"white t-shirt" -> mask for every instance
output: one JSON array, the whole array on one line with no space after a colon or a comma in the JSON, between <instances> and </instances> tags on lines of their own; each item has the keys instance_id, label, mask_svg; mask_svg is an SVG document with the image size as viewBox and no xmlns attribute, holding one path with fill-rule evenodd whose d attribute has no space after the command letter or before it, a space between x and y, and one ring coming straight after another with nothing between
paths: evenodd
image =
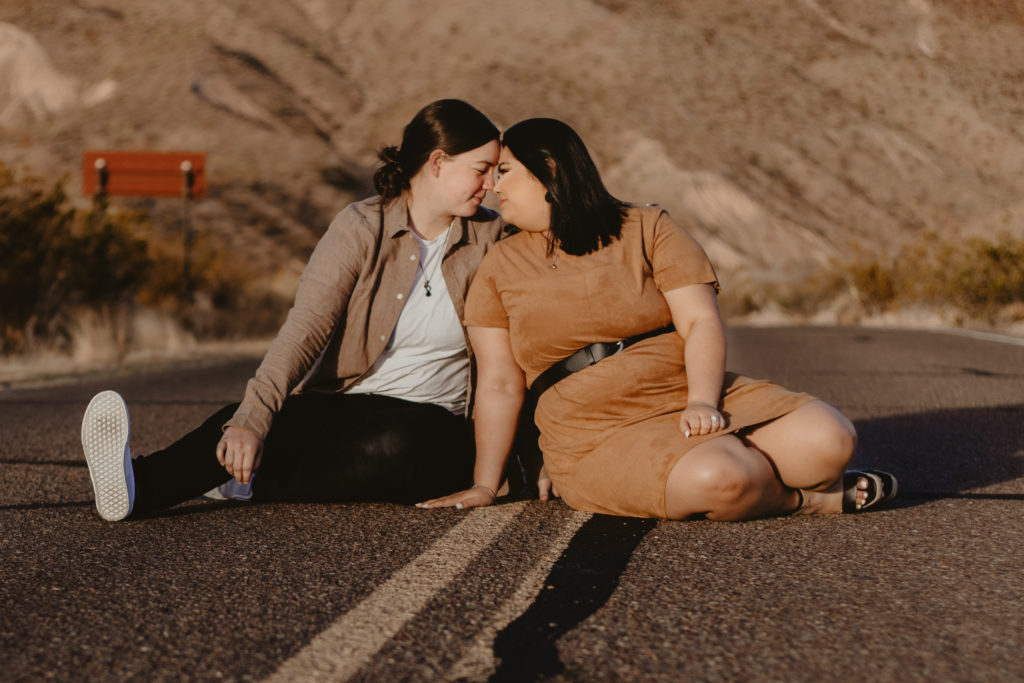
<instances>
[{"instance_id":1,"label":"white t-shirt","mask_svg":"<svg viewBox=\"0 0 1024 683\"><path fill-rule=\"evenodd\" d=\"M449 231L428 242L412 232L419 243L421 265L409 291L394 331L384 351L363 379L347 388L346 393L381 394L416 402L438 404L457 414L464 413L468 383L469 361L462 326L448 292L440 266L448 242ZM426 279L431 287L429 297L424 286Z\"/></svg>"}]
</instances>

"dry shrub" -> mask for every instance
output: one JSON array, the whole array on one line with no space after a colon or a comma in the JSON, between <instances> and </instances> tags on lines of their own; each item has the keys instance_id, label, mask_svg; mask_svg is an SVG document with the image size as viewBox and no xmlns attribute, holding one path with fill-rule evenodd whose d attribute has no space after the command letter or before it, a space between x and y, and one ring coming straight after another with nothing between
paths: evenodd
<instances>
[{"instance_id":1,"label":"dry shrub","mask_svg":"<svg viewBox=\"0 0 1024 683\"><path fill-rule=\"evenodd\" d=\"M962 242L942 242L934 233L927 233L887 255L855 246L850 257L832 262L828 268L807 274L801 279L764 284L756 291L748 284L744 289L741 306L733 305L729 312L741 315L773 306L791 315L807 318L826 308L837 309L851 294L865 315L917 308L953 309L969 318L994 324L1016 318L1024 303L1024 239L1005 234L989 239L975 238Z\"/></svg>"},{"instance_id":2,"label":"dry shrub","mask_svg":"<svg viewBox=\"0 0 1024 683\"><path fill-rule=\"evenodd\" d=\"M848 267L851 279L865 303L884 309L915 304L938 306L953 306L972 317L994 321L1003 307L1024 301L1024 240L1004 233L992 239L973 238L963 242L941 242L935 234L927 233L918 240L905 246L891 259L870 264L861 261Z\"/></svg>"},{"instance_id":3,"label":"dry shrub","mask_svg":"<svg viewBox=\"0 0 1024 683\"><path fill-rule=\"evenodd\" d=\"M993 242L976 239L969 241L962 250L953 253L948 266L949 274L946 297L969 310L976 310L990 318L1003 307L1024 301L1024 239L1014 239L1006 234Z\"/></svg>"},{"instance_id":4,"label":"dry shrub","mask_svg":"<svg viewBox=\"0 0 1024 683\"><path fill-rule=\"evenodd\" d=\"M130 307L122 306L101 306L77 309L68 316L67 329L71 356L76 362L91 364L112 362L122 358L128 351L132 327L132 311Z\"/></svg>"},{"instance_id":5,"label":"dry shrub","mask_svg":"<svg viewBox=\"0 0 1024 683\"><path fill-rule=\"evenodd\" d=\"M275 332L283 321L291 301L269 290L262 278L222 249L216 249L201 237L194 246L192 261L192 277L196 292L185 315L189 328L197 337L217 339L262 336Z\"/></svg>"},{"instance_id":6,"label":"dry shrub","mask_svg":"<svg viewBox=\"0 0 1024 683\"><path fill-rule=\"evenodd\" d=\"M135 236L130 225L107 217L102 203L85 213L68 207L62 183L47 187L37 178L19 178L0 162L0 289L3 293L0 303L0 353L25 351L38 344L66 345L70 342L72 313L83 308L129 305L145 277L148 264L145 242Z\"/></svg>"},{"instance_id":7,"label":"dry shrub","mask_svg":"<svg viewBox=\"0 0 1024 683\"><path fill-rule=\"evenodd\" d=\"M69 207L61 180L50 187L35 177L19 177L0 161L0 305L0 354L28 353L44 349L61 351L85 358L121 357L134 346L140 312L149 310L175 322L185 333L201 339L263 335L274 330L284 317L289 302L251 286L255 278L228 255L199 239L192 249L192 287L186 297L183 285L183 245L156 236L147 217L141 213L110 209L104 200L98 198L88 212Z\"/></svg>"},{"instance_id":8,"label":"dry shrub","mask_svg":"<svg viewBox=\"0 0 1024 683\"><path fill-rule=\"evenodd\" d=\"M741 317L757 312L776 309L788 315L800 318L809 318L841 297L850 289L843 273L833 269L820 269L808 268L797 272L776 272L748 275L738 272L725 277L719 305L724 317L730 319Z\"/></svg>"}]
</instances>

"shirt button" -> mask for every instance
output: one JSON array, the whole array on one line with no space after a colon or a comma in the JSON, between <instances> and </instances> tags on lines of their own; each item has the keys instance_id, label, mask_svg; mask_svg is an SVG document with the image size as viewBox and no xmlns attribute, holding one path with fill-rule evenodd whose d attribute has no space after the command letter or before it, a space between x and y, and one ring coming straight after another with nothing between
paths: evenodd
<instances>
[{"instance_id":1,"label":"shirt button","mask_svg":"<svg viewBox=\"0 0 1024 683\"><path fill-rule=\"evenodd\" d=\"M404 294L402 293L398 293L396 298L399 300L401 300L404 298Z\"/></svg>"},{"instance_id":2,"label":"shirt button","mask_svg":"<svg viewBox=\"0 0 1024 683\"><path fill-rule=\"evenodd\" d=\"M415 261L417 260L417 256L415 255L410 255L410 257L409 257L411 261Z\"/></svg>"},{"instance_id":3,"label":"shirt button","mask_svg":"<svg viewBox=\"0 0 1024 683\"><path fill-rule=\"evenodd\" d=\"M380 341L386 341L386 336L382 335L380 337Z\"/></svg>"}]
</instances>

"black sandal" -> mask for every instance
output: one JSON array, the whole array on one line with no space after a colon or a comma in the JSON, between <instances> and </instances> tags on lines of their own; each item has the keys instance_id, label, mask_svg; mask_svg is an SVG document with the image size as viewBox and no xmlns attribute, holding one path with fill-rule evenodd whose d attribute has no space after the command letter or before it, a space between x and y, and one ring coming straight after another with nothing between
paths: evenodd
<instances>
[{"instance_id":1,"label":"black sandal","mask_svg":"<svg viewBox=\"0 0 1024 683\"><path fill-rule=\"evenodd\" d=\"M850 470L845 473L843 479L843 498L842 509L844 513L862 512L872 507L886 502L894 498L897 493L897 481L894 475L877 469L867 469L865 470ZM860 477L866 479L868 483L866 500L862 506L857 507L857 494L861 490L858 486Z\"/></svg>"}]
</instances>

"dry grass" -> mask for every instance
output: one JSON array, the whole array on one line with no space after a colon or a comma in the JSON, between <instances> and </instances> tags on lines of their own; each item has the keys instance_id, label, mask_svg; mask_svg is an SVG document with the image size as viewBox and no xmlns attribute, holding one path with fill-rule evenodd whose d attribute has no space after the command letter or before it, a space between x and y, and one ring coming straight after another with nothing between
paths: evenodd
<instances>
[{"instance_id":1,"label":"dry grass","mask_svg":"<svg viewBox=\"0 0 1024 683\"><path fill-rule=\"evenodd\" d=\"M87 212L70 206L61 181L51 186L34 177L18 175L0 163L0 292L0 356L66 356L84 363L109 362L141 350L175 350L206 340L262 337L278 329L290 299L261 285L263 279L223 252L199 239L191 248L191 286L187 294L183 285L183 249L181 243L158 235L148 218L137 212L111 209L105 201L95 201Z\"/></svg>"},{"instance_id":2,"label":"dry grass","mask_svg":"<svg viewBox=\"0 0 1024 683\"><path fill-rule=\"evenodd\" d=\"M936 234L926 233L916 240L882 256L867 249L855 249L848 259L834 261L826 268L807 272L798 277L763 284L739 281L733 291L723 295L722 312L733 321L756 318L773 312L784 319L806 322L818 321L854 324L877 318L903 315L955 325L970 325L1004 330L1019 327L1024 321L1024 238L1001 234L991 239L974 238L959 242L942 242Z\"/></svg>"}]
</instances>

